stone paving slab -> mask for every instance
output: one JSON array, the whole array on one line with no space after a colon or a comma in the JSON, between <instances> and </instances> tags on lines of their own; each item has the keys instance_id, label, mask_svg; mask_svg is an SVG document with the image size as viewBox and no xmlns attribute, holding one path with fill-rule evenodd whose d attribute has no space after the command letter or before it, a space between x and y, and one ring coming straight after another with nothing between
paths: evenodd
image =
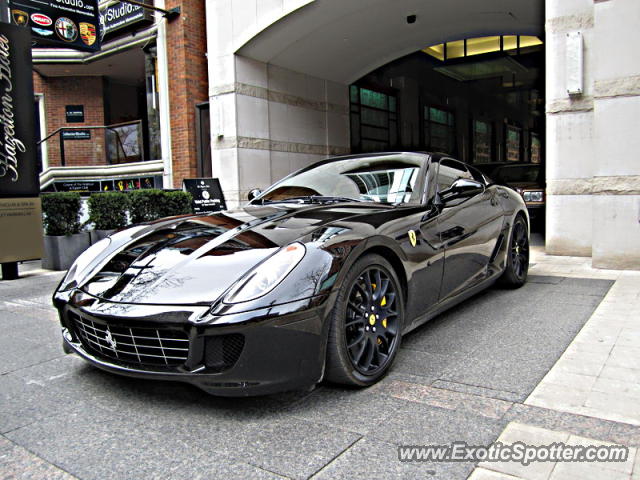
<instances>
[{"instance_id":1,"label":"stone paving slab","mask_svg":"<svg viewBox=\"0 0 640 480\"><path fill-rule=\"evenodd\" d=\"M527 465L516 462L481 462L479 466L480 472L472 474L469 479L496 478L501 478L500 475L530 480L565 479L589 479L630 480L634 471L634 464L637 464L637 448L629 448L628 457L625 462L533 462ZM497 440L505 445L511 445L516 442L521 442L527 445L551 445L555 443L563 443L567 445L596 446L610 445L612 444L593 439L579 436L560 431L541 428L514 422L509 424ZM487 471L497 473L498 477L493 477Z\"/></svg>"},{"instance_id":2,"label":"stone paving slab","mask_svg":"<svg viewBox=\"0 0 640 480\"><path fill-rule=\"evenodd\" d=\"M623 273L606 295L591 317L587 326L581 330L558 361L527 399L527 404L618 421L640 426L640 342L634 343L640 336L640 283L635 275Z\"/></svg>"},{"instance_id":3,"label":"stone paving slab","mask_svg":"<svg viewBox=\"0 0 640 480\"><path fill-rule=\"evenodd\" d=\"M18 479L28 479L67 480L75 480L76 478L63 470L43 460L37 456L23 448L16 445L8 440L4 437L0 435L0 475L3 480Z\"/></svg>"}]
</instances>

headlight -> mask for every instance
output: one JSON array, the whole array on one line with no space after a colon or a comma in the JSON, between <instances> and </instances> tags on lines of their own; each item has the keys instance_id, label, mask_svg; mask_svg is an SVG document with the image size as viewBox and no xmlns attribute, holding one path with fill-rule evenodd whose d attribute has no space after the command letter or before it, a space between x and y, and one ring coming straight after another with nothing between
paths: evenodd
<instances>
[{"instance_id":1,"label":"headlight","mask_svg":"<svg viewBox=\"0 0 640 480\"><path fill-rule=\"evenodd\" d=\"M525 191L523 194L523 198L525 202L542 202L543 200L543 192L541 191Z\"/></svg>"},{"instance_id":2,"label":"headlight","mask_svg":"<svg viewBox=\"0 0 640 480\"><path fill-rule=\"evenodd\" d=\"M77 286L78 285L77 280L81 277L83 272L87 269L95 258L101 253L108 248L111 242L111 238L105 238L96 243L83 252L74 262L67 273L60 285L59 290L64 291Z\"/></svg>"},{"instance_id":3,"label":"headlight","mask_svg":"<svg viewBox=\"0 0 640 480\"><path fill-rule=\"evenodd\" d=\"M295 268L305 255L306 250L303 244L295 242L281 249L251 271L232 288L225 298L225 303L240 303L255 299L266 294L272 290Z\"/></svg>"}]
</instances>

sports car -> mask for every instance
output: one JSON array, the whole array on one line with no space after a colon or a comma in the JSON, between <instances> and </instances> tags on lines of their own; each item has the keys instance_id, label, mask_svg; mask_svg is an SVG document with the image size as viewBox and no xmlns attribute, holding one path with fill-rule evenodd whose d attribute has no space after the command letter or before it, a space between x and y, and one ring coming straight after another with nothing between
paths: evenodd
<instances>
[{"instance_id":1,"label":"sports car","mask_svg":"<svg viewBox=\"0 0 640 480\"><path fill-rule=\"evenodd\" d=\"M493 184L476 169L443 154L399 152L345 156L327 159L289 175L262 192L252 191L246 207L236 210L168 218L122 230L92 246L76 260L54 293L53 302L60 315L64 351L74 352L99 368L122 375L188 382L214 395L239 396L308 388L323 380L358 387L371 386L389 370L399 349L403 335L498 280L509 287L520 287L527 279L529 252L529 218L522 197L511 188Z\"/></svg>"}]
</instances>

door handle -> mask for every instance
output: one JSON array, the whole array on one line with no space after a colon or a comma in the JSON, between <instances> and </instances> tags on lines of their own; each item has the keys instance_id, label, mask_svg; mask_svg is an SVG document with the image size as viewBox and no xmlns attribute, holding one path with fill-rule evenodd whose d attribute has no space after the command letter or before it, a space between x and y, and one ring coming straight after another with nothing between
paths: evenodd
<instances>
[{"instance_id":1,"label":"door handle","mask_svg":"<svg viewBox=\"0 0 640 480\"><path fill-rule=\"evenodd\" d=\"M447 240L458 237L464 235L465 231L465 229L461 226L456 226L444 231L441 233L441 237L443 240Z\"/></svg>"}]
</instances>

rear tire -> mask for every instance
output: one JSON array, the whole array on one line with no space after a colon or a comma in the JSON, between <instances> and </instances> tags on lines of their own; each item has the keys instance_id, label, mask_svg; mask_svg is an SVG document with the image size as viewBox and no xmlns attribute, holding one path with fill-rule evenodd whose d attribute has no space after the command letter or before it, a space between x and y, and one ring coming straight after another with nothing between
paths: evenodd
<instances>
[{"instance_id":1,"label":"rear tire","mask_svg":"<svg viewBox=\"0 0 640 480\"><path fill-rule=\"evenodd\" d=\"M529 259L529 234L526 220L522 216L518 215L515 220L512 229L507 251L506 268L500 280L503 285L512 288L518 288L525 284L528 275Z\"/></svg>"},{"instance_id":2,"label":"rear tire","mask_svg":"<svg viewBox=\"0 0 640 480\"><path fill-rule=\"evenodd\" d=\"M328 381L344 385L364 387L374 384L384 376L393 362L401 343L401 331L404 319L404 308L402 287L392 266L382 256L375 254L368 254L356 261L339 289L336 304L330 316L325 377Z\"/></svg>"}]
</instances>

